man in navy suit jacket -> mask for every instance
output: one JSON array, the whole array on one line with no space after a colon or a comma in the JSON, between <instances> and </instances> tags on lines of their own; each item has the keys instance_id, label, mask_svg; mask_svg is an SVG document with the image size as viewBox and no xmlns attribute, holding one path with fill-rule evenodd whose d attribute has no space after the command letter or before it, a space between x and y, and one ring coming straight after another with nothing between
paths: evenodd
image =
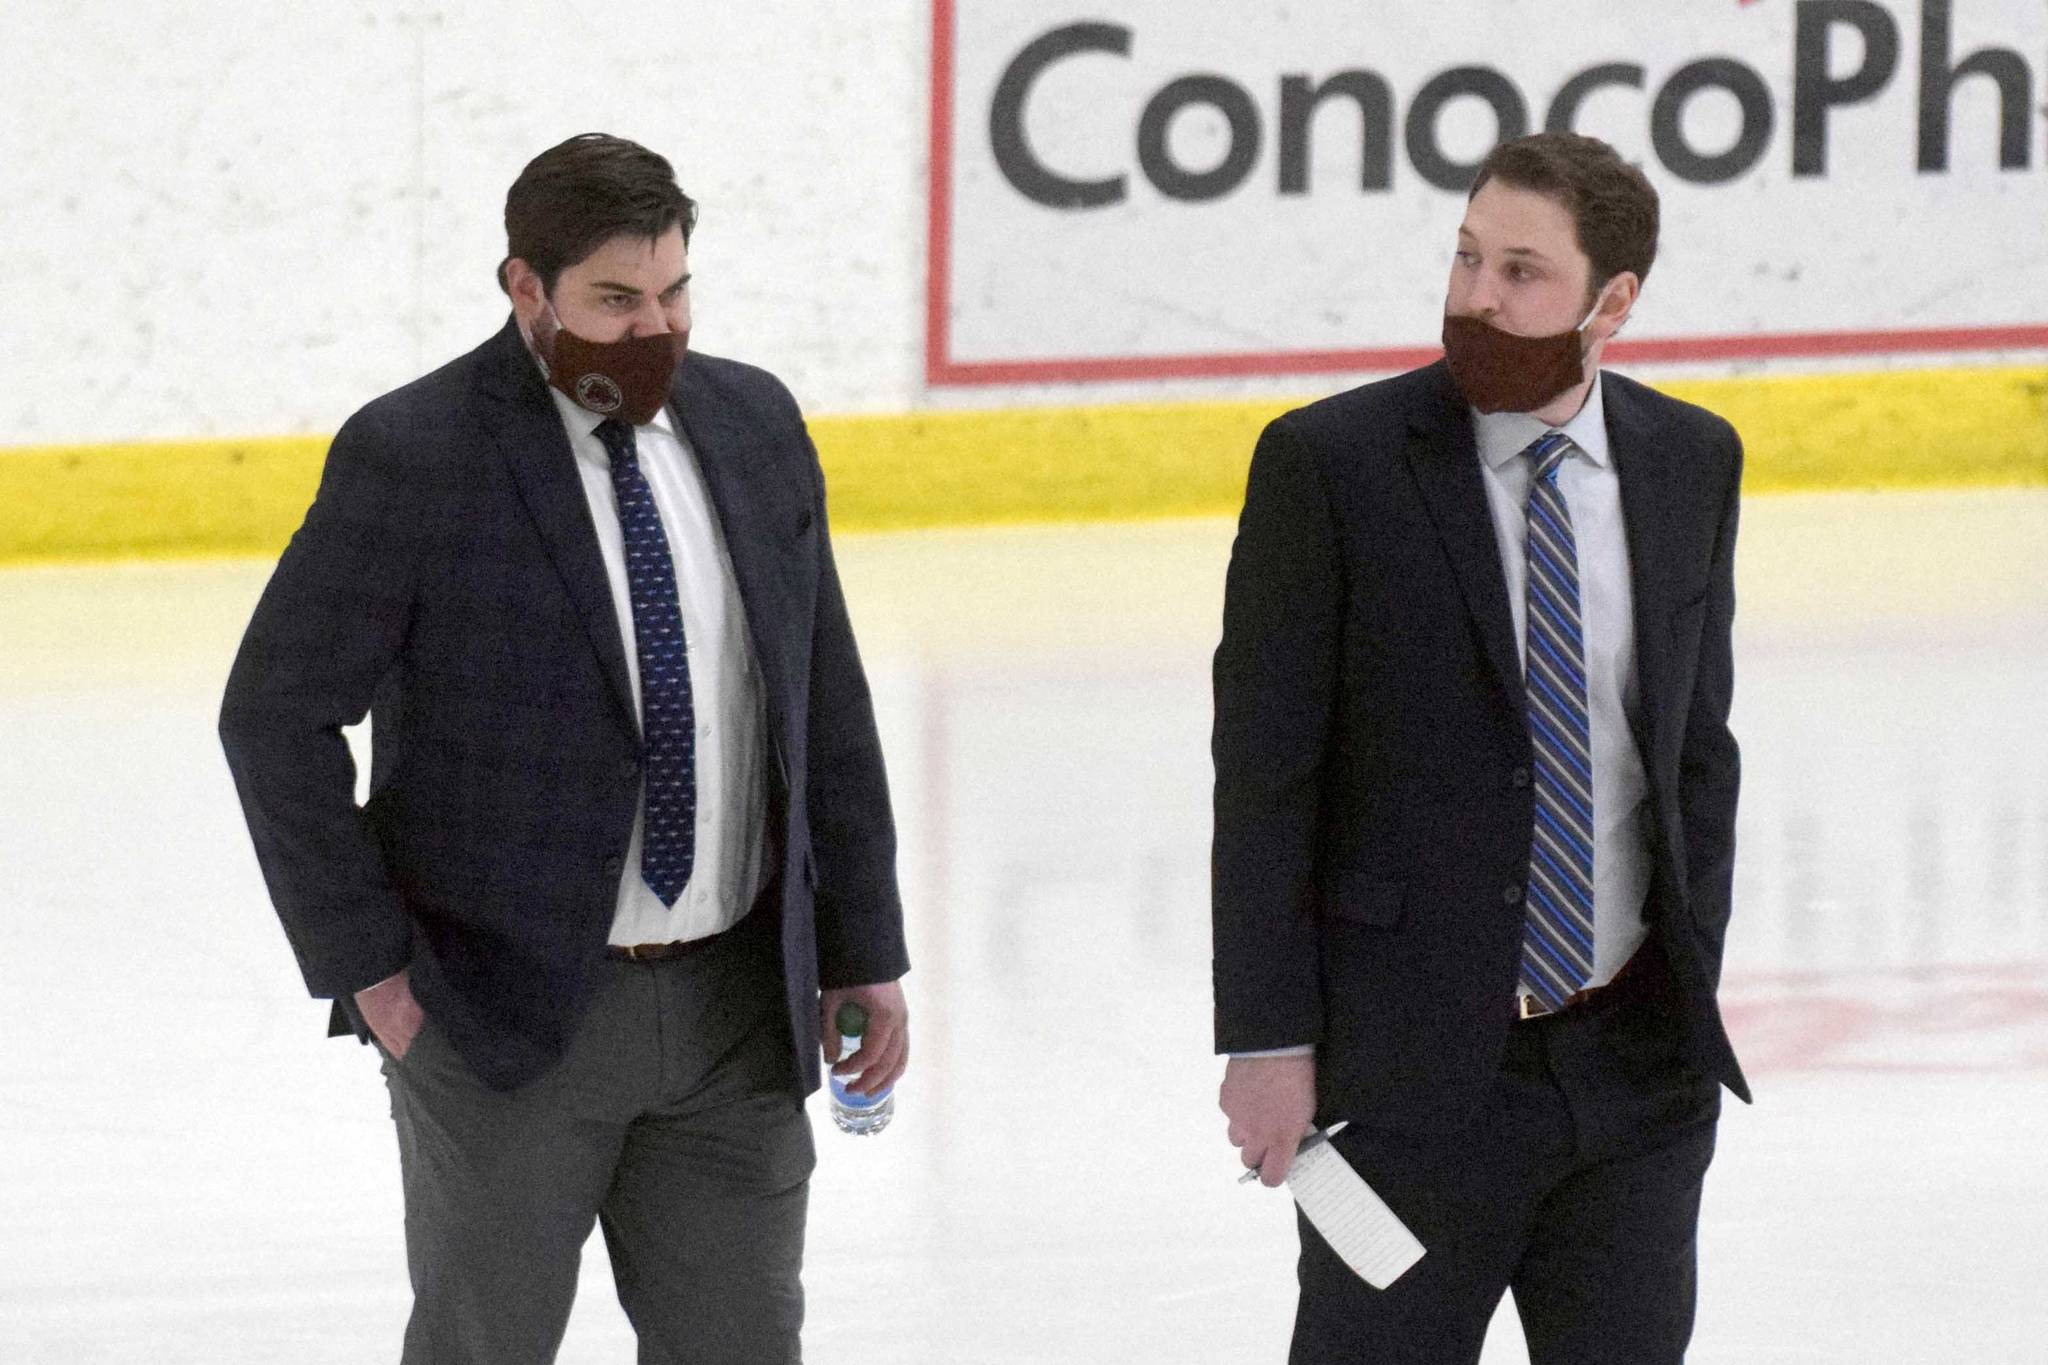
<instances>
[{"instance_id":1,"label":"man in navy suit jacket","mask_svg":"<svg viewBox=\"0 0 2048 1365\"><path fill-rule=\"evenodd\" d=\"M1215 672L1214 996L1217 1049L1230 1055L1220 1099L1243 1162L1279 1184L1308 1125L1349 1121L1334 1143L1425 1243L1424 1259L1384 1292L1365 1286L1304 1220L1294 1362L1476 1362L1491 1313L1511 1289L1537 1365L1679 1362L1692 1327L1697 1210L1723 1086L1748 1097L1714 1000L1730 903L1738 761L1728 724L1740 442L1720 418L1599 369L1603 347L1627 319L1656 250L1656 192L1605 144L1564 133L1504 143L1481 168L1460 230L1446 299L1446 362L1326 399L1274 421L1258 441L1232 561Z\"/></svg>"},{"instance_id":2,"label":"man in navy suit jacket","mask_svg":"<svg viewBox=\"0 0 2048 1365\"><path fill-rule=\"evenodd\" d=\"M863 1047L839 1066L863 1090L892 1085L907 1057L903 938L888 798L871 704L833 561L819 464L795 403L767 372L684 350L689 323L687 244L696 211L662 158L629 142L592 133L537 156L507 194L509 322L474 351L357 412L334 439L318 494L257 607L228 685L220 729L264 875L309 989L382 1053L401 1145L414 1302L406 1361L550 1360L566 1324L581 1245L600 1218L645 1359L796 1361L805 1191L814 1156L801 1101L819 1083L822 1022L846 999L868 1007ZM373 714L371 795L359 809L343 728ZM680 668L682 706L641 707L656 671L672 702ZM679 892L654 870L681 849L688 879ZM660 748L667 806L646 799ZM639 389L649 411L604 420Z\"/></svg>"}]
</instances>

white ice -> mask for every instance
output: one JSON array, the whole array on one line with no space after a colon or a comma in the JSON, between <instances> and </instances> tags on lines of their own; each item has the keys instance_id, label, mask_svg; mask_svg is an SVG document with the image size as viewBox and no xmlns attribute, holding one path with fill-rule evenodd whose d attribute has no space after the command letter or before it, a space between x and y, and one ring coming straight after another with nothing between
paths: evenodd
<instances>
[{"instance_id":1,"label":"white ice","mask_svg":"<svg viewBox=\"0 0 2048 1365\"><path fill-rule=\"evenodd\" d=\"M844 1139L821 1121L808 1267L807 1357L817 1362L1107 1364L1282 1361L1292 1305L1293 1224L1280 1194L1240 1186L1214 1102L1207 977L1208 680L1230 525L1190 523L844 537L840 554L891 761L910 921L914 1054L895 1126L877 1139ZM1698 1363L2048 1361L2048 588L2048 491L1756 498L1745 505L1736 726L1747 760L1737 898L1723 998L1759 1102L1728 1107L1703 1213ZM306 998L258 877L212 729L225 668L268 565L218 562L14 569L0 579L0 1365L393 1360L408 1303L393 1136L373 1055L322 1035L326 1008ZM562 1361L629 1361L632 1341L594 1243ZM1502 1311L1485 1360L1524 1358L1511 1310Z\"/></svg>"}]
</instances>

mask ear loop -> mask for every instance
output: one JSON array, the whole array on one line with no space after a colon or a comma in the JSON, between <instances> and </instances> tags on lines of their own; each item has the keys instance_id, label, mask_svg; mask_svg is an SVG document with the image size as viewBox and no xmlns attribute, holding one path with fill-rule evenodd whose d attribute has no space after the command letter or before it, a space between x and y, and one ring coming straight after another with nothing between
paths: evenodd
<instances>
[{"instance_id":1,"label":"mask ear loop","mask_svg":"<svg viewBox=\"0 0 2048 1365\"><path fill-rule=\"evenodd\" d=\"M1589 355L1592 347L1585 339L1586 329L1604 306L1605 296L1605 286L1603 286L1601 293L1597 296L1590 310L1575 330L1581 341L1580 352L1582 361Z\"/></svg>"},{"instance_id":2,"label":"mask ear loop","mask_svg":"<svg viewBox=\"0 0 2048 1365\"><path fill-rule=\"evenodd\" d=\"M544 292L542 313L537 314L532 328L533 348L549 378L553 378L553 358L556 338L563 329L558 315Z\"/></svg>"}]
</instances>

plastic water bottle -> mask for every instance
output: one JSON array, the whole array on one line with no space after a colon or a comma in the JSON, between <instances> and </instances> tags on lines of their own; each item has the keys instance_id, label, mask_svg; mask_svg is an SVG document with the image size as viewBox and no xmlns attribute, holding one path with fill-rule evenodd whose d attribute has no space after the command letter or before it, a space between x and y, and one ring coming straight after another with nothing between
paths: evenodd
<instances>
[{"instance_id":1,"label":"plastic water bottle","mask_svg":"<svg viewBox=\"0 0 2048 1365\"><path fill-rule=\"evenodd\" d=\"M856 1135L868 1135L880 1132L892 1120L894 1107L893 1086L877 1095L860 1094L850 1090L840 1076L828 1072L831 1116L840 1131ZM868 1010L857 1002L845 1001L835 1012L833 1024L839 1035L840 1057L842 1061L859 1047L869 1022Z\"/></svg>"}]
</instances>

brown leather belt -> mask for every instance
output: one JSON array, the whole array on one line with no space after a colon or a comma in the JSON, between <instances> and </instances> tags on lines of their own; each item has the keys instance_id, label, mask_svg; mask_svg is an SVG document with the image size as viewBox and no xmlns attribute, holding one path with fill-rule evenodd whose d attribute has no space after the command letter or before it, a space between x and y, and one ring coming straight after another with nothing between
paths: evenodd
<instances>
[{"instance_id":1,"label":"brown leather belt","mask_svg":"<svg viewBox=\"0 0 2048 1365\"><path fill-rule=\"evenodd\" d=\"M671 960L693 955L708 949L725 936L721 933L685 941L632 945L607 945L606 954L609 959L644 963Z\"/></svg>"},{"instance_id":2,"label":"brown leather belt","mask_svg":"<svg viewBox=\"0 0 2048 1365\"><path fill-rule=\"evenodd\" d=\"M1516 1017L1518 1021L1526 1021L1568 1013L1601 994L1605 987L1592 987L1574 993L1565 1000L1562 1005L1554 1008L1533 994L1518 995Z\"/></svg>"},{"instance_id":3,"label":"brown leather belt","mask_svg":"<svg viewBox=\"0 0 2048 1365\"><path fill-rule=\"evenodd\" d=\"M1554 1008L1532 994L1517 995L1516 1020L1523 1021L1551 1017L1573 1012L1601 998L1633 976L1644 953L1640 948L1616 973L1610 981L1600 986L1585 988L1568 996L1561 1006Z\"/></svg>"}]
</instances>

